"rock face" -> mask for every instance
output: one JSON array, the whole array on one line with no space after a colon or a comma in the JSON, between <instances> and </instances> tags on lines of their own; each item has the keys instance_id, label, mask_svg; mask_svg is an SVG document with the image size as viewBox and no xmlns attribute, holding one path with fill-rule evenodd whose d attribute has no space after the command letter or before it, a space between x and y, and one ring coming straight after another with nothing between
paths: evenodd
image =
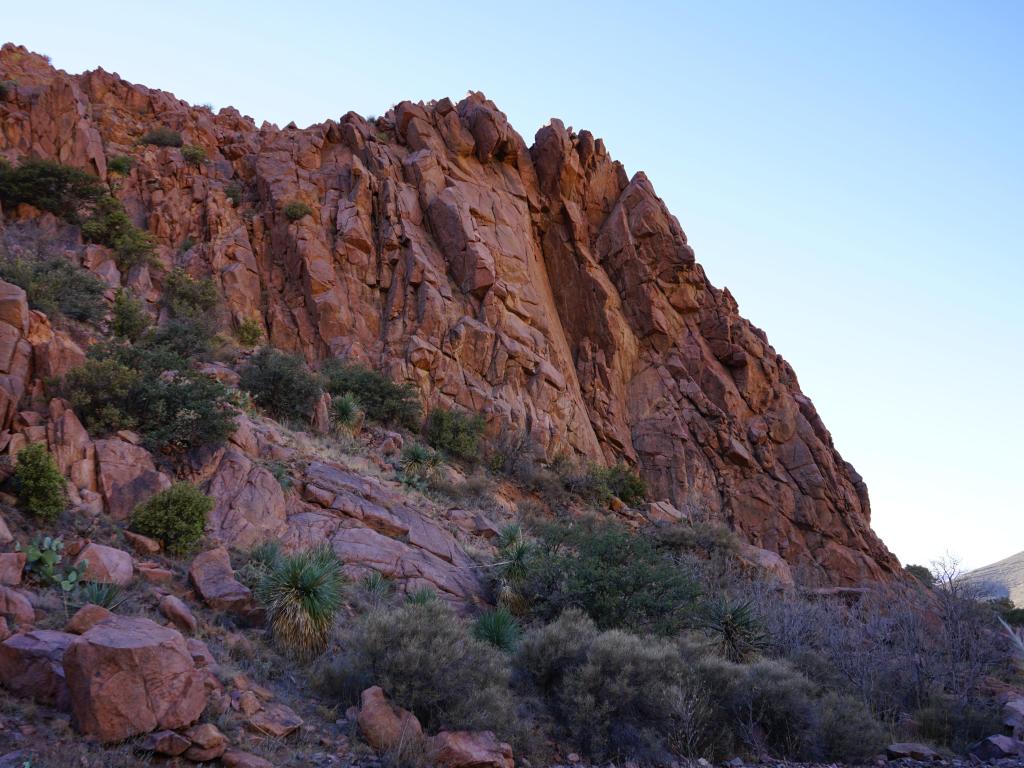
<instances>
[{"instance_id":1,"label":"rock face","mask_svg":"<svg viewBox=\"0 0 1024 768\"><path fill-rule=\"evenodd\" d=\"M7 45L0 52L0 78L16 83L0 106L0 155L13 160L30 154L57 159L107 178L107 157L129 153L134 166L117 191L131 215L157 238L163 268L178 265L215 281L232 323L255 319L272 345L300 353L312 364L332 355L365 361L416 387L427 406L455 406L484 413L493 439L520 434L541 458L565 452L601 462L625 461L640 470L656 499L668 499L680 512L726 522L751 544L843 585L895 574L899 564L871 531L867 490L861 478L841 456L790 366L773 350L764 333L742 318L730 292L710 285L682 230L642 172L630 178L597 138L552 120L528 147L493 103L477 92L458 102L402 103L372 123L353 113L303 129L256 124L231 108L212 113L101 70L70 76L22 48ZM47 354L25 346L34 319L15 289L0 296L0 430L33 380L81 354L53 334ZM219 477L231 494L213 517L217 535L249 537L261 531L245 507L271 485L263 475L238 460ZM144 479L128 476L111 446L96 441L100 489L118 516L162 482L142 461ZM141 267L124 276L99 255L88 263L111 283L129 285L157 307L163 270ZM177 149L136 145L140 135L158 125L172 128L209 157L196 168ZM312 214L290 222L281 210L290 200L309 204ZM281 527L278 499L267 497L269 527ZM366 542L341 540L333 533L334 546L359 550ZM182 255L177 247L187 236L197 243Z\"/></svg>"},{"instance_id":2,"label":"rock face","mask_svg":"<svg viewBox=\"0 0 1024 768\"><path fill-rule=\"evenodd\" d=\"M207 702L204 673L197 669L182 637L177 631L159 625L147 619L115 616L97 624L71 642L64 654L64 670L71 699L71 709L76 726L82 733L94 735L104 742L114 742L157 729L177 729L193 723L203 711Z\"/></svg>"}]
</instances>

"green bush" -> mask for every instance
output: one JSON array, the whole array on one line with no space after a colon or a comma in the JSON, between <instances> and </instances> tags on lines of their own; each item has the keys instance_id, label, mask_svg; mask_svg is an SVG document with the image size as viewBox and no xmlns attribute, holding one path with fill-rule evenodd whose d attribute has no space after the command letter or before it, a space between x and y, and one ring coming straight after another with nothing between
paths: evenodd
<instances>
[{"instance_id":1,"label":"green bush","mask_svg":"<svg viewBox=\"0 0 1024 768\"><path fill-rule=\"evenodd\" d=\"M330 359L323 364L321 371L325 381L325 387L335 398L350 392L358 400L368 418L383 424L398 425L413 430L418 429L421 415L421 409L415 388L408 384L397 384L387 377L362 365L345 363L338 359Z\"/></svg>"},{"instance_id":2,"label":"green bush","mask_svg":"<svg viewBox=\"0 0 1024 768\"><path fill-rule=\"evenodd\" d=\"M127 339L133 342L137 341L144 334L151 324L151 319L142 302L134 297L126 289L118 289L115 295L111 330L116 337Z\"/></svg>"},{"instance_id":3,"label":"green bush","mask_svg":"<svg viewBox=\"0 0 1024 768\"><path fill-rule=\"evenodd\" d=\"M182 147L183 141L181 134L174 130L163 126L151 130L146 133L139 139L139 143L163 147Z\"/></svg>"},{"instance_id":4,"label":"green bush","mask_svg":"<svg viewBox=\"0 0 1024 768\"><path fill-rule=\"evenodd\" d=\"M307 368L300 358L265 347L255 354L241 373L239 386L251 393L256 404L277 418L294 419L308 419L320 393L320 388L316 378Z\"/></svg>"},{"instance_id":5,"label":"green bush","mask_svg":"<svg viewBox=\"0 0 1024 768\"><path fill-rule=\"evenodd\" d=\"M83 364L69 371L63 378L59 386L60 394L69 401L76 414L82 421L88 431L95 436L101 436L123 429L134 429L138 422L130 410L130 398L142 381L139 372L113 359L87 359Z\"/></svg>"},{"instance_id":6,"label":"green bush","mask_svg":"<svg viewBox=\"0 0 1024 768\"><path fill-rule=\"evenodd\" d=\"M108 172L117 174L121 176L128 176L133 165L133 159L124 155L119 155L109 159L107 163Z\"/></svg>"},{"instance_id":7,"label":"green bush","mask_svg":"<svg viewBox=\"0 0 1024 768\"><path fill-rule=\"evenodd\" d=\"M54 214L72 223L78 223L96 207L97 203L108 193L98 178L78 169L52 161L25 158L15 167L0 160L0 202L6 208L25 203Z\"/></svg>"},{"instance_id":8,"label":"green bush","mask_svg":"<svg viewBox=\"0 0 1024 768\"><path fill-rule=\"evenodd\" d=\"M886 743L886 733L865 704L859 699L833 692L825 695L818 701L818 744L814 751L814 759L867 765L871 758L883 751Z\"/></svg>"},{"instance_id":9,"label":"green bush","mask_svg":"<svg viewBox=\"0 0 1024 768\"><path fill-rule=\"evenodd\" d=\"M130 530L157 539L162 542L167 552L174 555L185 555L196 545L203 535L207 516L214 506L214 501L188 482L176 482L171 487L159 492L134 510L131 516Z\"/></svg>"},{"instance_id":10,"label":"green bush","mask_svg":"<svg viewBox=\"0 0 1024 768\"><path fill-rule=\"evenodd\" d=\"M17 455L14 476L19 506L34 515L44 520L55 520L64 509L67 502L65 481L53 458L42 443L33 443L21 449Z\"/></svg>"},{"instance_id":11,"label":"green bush","mask_svg":"<svg viewBox=\"0 0 1024 768\"><path fill-rule=\"evenodd\" d=\"M599 503L607 503L612 497L616 497L628 505L634 506L644 501L647 491L645 482L630 468L622 464L618 464L611 467L591 467L585 476L579 489L581 495Z\"/></svg>"},{"instance_id":12,"label":"green bush","mask_svg":"<svg viewBox=\"0 0 1024 768\"><path fill-rule=\"evenodd\" d=\"M312 209L306 204L300 201L291 201L284 205L282 211L285 217L291 222L297 221L312 213Z\"/></svg>"},{"instance_id":13,"label":"green bush","mask_svg":"<svg viewBox=\"0 0 1024 768\"><path fill-rule=\"evenodd\" d=\"M912 564L904 565L904 571L926 587L931 588L934 586L935 582L934 576L929 568L920 565Z\"/></svg>"},{"instance_id":14,"label":"green bush","mask_svg":"<svg viewBox=\"0 0 1024 768\"><path fill-rule=\"evenodd\" d=\"M203 445L220 443L231 434L235 426L233 413L228 404L228 390L212 378L189 371L180 358L164 349L153 350L116 344L94 346L84 363L68 372L59 383L58 390L68 400L91 434L99 436L125 429L140 429L149 448L166 453L182 452Z\"/></svg>"},{"instance_id":15,"label":"green bush","mask_svg":"<svg viewBox=\"0 0 1024 768\"><path fill-rule=\"evenodd\" d=\"M211 278L195 279L179 268L175 268L165 276L163 290L165 304L175 318L184 319L205 317L217 306L218 298L216 286Z\"/></svg>"},{"instance_id":16,"label":"green bush","mask_svg":"<svg viewBox=\"0 0 1024 768\"><path fill-rule=\"evenodd\" d=\"M634 535L617 524L586 520L572 525L557 523L542 526L539 531L539 541L526 561L526 573L522 580L521 592L531 615L544 620L552 620L569 607L583 609L601 629L619 628L658 634L671 634L692 623L699 590L693 578L646 536Z\"/></svg>"},{"instance_id":17,"label":"green bush","mask_svg":"<svg viewBox=\"0 0 1024 768\"><path fill-rule=\"evenodd\" d=\"M235 428L234 412L229 406L229 393L221 383L208 376L185 371L150 379L143 379L140 386L133 394L130 406L137 415L147 447L163 453L183 453L201 445L220 444L232 434Z\"/></svg>"},{"instance_id":18,"label":"green bush","mask_svg":"<svg viewBox=\"0 0 1024 768\"><path fill-rule=\"evenodd\" d=\"M236 333L236 337L243 346L252 347L258 345L263 337L263 331L261 322L254 318L247 318L239 323Z\"/></svg>"},{"instance_id":19,"label":"green bush","mask_svg":"<svg viewBox=\"0 0 1024 768\"><path fill-rule=\"evenodd\" d=\"M281 557L272 563L256 590L256 596L266 609L268 622L274 642L285 651L303 659L309 659L319 655L326 649L336 613L341 607L343 595L343 580L340 562L328 545L314 550Z\"/></svg>"},{"instance_id":20,"label":"green bush","mask_svg":"<svg viewBox=\"0 0 1024 768\"><path fill-rule=\"evenodd\" d=\"M199 146L191 145L185 145L182 149L182 155L184 160L189 164L195 166L201 165L207 158L207 153L205 149Z\"/></svg>"},{"instance_id":21,"label":"green bush","mask_svg":"<svg viewBox=\"0 0 1024 768\"><path fill-rule=\"evenodd\" d=\"M413 712L429 732L445 729L490 730L507 739L514 721L509 684L509 662L505 653L472 637L465 622L457 617L442 601L436 600L423 604L405 603L397 607L372 610L347 627L339 639L337 654L326 667L322 677L326 690L346 704L358 702L359 692L372 685L380 685L394 703Z\"/></svg>"},{"instance_id":22,"label":"green bush","mask_svg":"<svg viewBox=\"0 0 1024 768\"><path fill-rule=\"evenodd\" d=\"M107 311L103 296L107 287L105 283L86 270L74 265L62 257L13 258L8 256L0 259L0 278L24 288L30 306L52 317L60 315L88 323L97 323Z\"/></svg>"},{"instance_id":23,"label":"green bush","mask_svg":"<svg viewBox=\"0 0 1024 768\"><path fill-rule=\"evenodd\" d=\"M972 743L994 733L1000 733L1002 729L1000 710L995 702L982 702L962 699L949 695L934 695L913 712L913 718L918 724L921 736L930 742L948 746L955 751L962 752Z\"/></svg>"},{"instance_id":24,"label":"green bush","mask_svg":"<svg viewBox=\"0 0 1024 768\"><path fill-rule=\"evenodd\" d=\"M480 640L487 642L503 651L509 652L513 650L518 642L521 632L520 626L513 615L505 609L499 608L487 611L478 616L473 624L472 631L473 636Z\"/></svg>"},{"instance_id":25,"label":"green bush","mask_svg":"<svg viewBox=\"0 0 1024 768\"><path fill-rule=\"evenodd\" d=\"M109 194L97 200L93 214L82 225L82 236L88 241L106 246L115 251L118 267L124 273L135 266L153 263L155 244L150 234L136 227L118 199Z\"/></svg>"},{"instance_id":26,"label":"green bush","mask_svg":"<svg viewBox=\"0 0 1024 768\"><path fill-rule=\"evenodd\" d=\"M479 456L479 443L484 431L485 420L479 415L441 408L436 408L430 412L425 427L425 437L431 446L444 452L449 455L468 461L475 461Z\"/></svg>"},{"instance_id":27,"label":"green bush","mask_svg":"<svg viewBox=\"0 0 1024 768\"><path fill-rule=\"evenodd\" d=\"M579 609L567 609L554 621L534 627L524 635L516 649L515 669L532 688L543 697L556 697L566 676L570 675L584 663L589 653L589 648L600 633L592 619Z\"/></svg>"},{"instance_id":28,"label":"green bush","mask_svg":"<svg viewBox=\"0 0 1024 768\"><path fill-rule=\"evenodd\" d=\"M138 346L141 351L156 359L161 356L182 361L179 366L165 365L165 370L187 366L189 360L202 358L210 352L215 342L216 326L214 318L210 315L198 315L193 317L175 317L156 328L151 328L140 340Z\"/></svg>"}]
</instances>

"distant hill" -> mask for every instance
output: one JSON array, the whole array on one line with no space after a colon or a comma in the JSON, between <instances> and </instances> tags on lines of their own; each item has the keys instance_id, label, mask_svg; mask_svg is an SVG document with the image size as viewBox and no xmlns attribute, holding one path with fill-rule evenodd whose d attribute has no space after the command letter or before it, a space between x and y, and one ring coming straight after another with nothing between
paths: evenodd
<instances>
[{"instance_id":1,"label":"distant hill","mask_svg":"<svg viewBox=\"0 0 1024 768\"><path fill-rule=\"evenodd\" d=\"M1018 606L1024 606L1024 551L1000 561L971 571L967 577L984 585L993 597L1008 597Z\"/></svg>"}]
</instances>

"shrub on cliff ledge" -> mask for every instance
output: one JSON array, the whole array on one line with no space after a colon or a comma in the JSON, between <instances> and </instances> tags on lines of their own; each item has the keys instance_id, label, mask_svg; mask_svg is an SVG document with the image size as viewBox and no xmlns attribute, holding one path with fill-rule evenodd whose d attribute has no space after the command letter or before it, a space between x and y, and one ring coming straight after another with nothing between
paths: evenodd
<instances>
[{"instance_id":1,"label":"shrub on cliff ledge","mask_svg":"<svg viewBox=\"0 0 1024 768\"><path fill-rule=\"evenodd\" d=\"M425 426L425 437L431 446L449 455L468 461L475 461L478 457L479 444L485 425L484 420L481 416L443 408L436 408L431 411Z\"/></svg>"},{"instance_id":2,"label":"shrub on cliff ledge","mask_svg":"<svg viewBox=\"0 0 1024 768\"><path fill-rule=\"evenodd\" d=\"M127 339L133 342L138 340L151 324L151 319L145 310L142 302L134 297L125 289L118 289L114 300L111 330L116 337Z\"/></svg>"},{"instance_id":3,"label":"shrub on cliff ledge","mask_svg":"<svg viewBox=\"0 0 1024 768\"><path fill-rule=\"evenodd\" d=\"M176 319L196 319L204 317L216 307L218 299L217 290L213 280L209 278L194 278L181 269L177 267L167 274L164 280L164 303Z\"/></svg>"},{"instance_id":4,"label":"shrub on cliff ledge","mask_svg":"<svg viewBox=\"0 0 1024 768\"><path fill-rule=\"evenodd\" d=\"M357 399L369 419L386 424L395 424L414 430L418 428L421 410L415 389L410 384L397 384L386 376L359 364L346 363L338 359L329 359L323 365L321 371L325 381L325 388L335 397L350 393Z\"/></svg>"},{"instance_id":5,"label":"shrub on cliff ledge","mask_svg":"<svg viewBox=\"0 0 1024 768\"><path fill-rule=\"evenodd\" d=\"M108 193L99 179L79 169L48 160L24 159L16 167L0 160L0 202L5 208L25 203L54 214L72 223L77 223L92 211L100 199Z\"/></svg>"},{"instance_id":6,"label":"shrub on cliff ledge","mask_svg":"<svg viewBox=\"0 0 1024 768\"><path fill-rule=\"evenodd\" d=\"M311 412L320 393L319 383L300 358L265 347L255 354L241 373L239 386L251 393L256 404L277 418L290 419L307 419Z\"/></svg>"},{"instance_id":7,"label":"shrub on cliff ledge","mask_svg":"<svg viewBox=\"0 0 1024 768\"><path fill-rule=\"evenodd\" d=\"M291 201L284 205L282 212L289 222L295 222L311 214L312 210L308 205L300 201Z\"/></svg>"},{"instance_id":8,"label":"shrub on cliff ledge","mask_svg":"<svg viewBox=\"0 0 1024 768\"><path fill-rule=\"evenodd\" d=\"M129 527L132 531L160 540L169 554L180 555L188 553L203 536L207 516L214 506L214 501L188 482L178 482L158 493L133 511Z\"/></svg>"},{"instance_id":9,"label":"shrub on cliff ledge","mask_svg":"<svg viewBox=\"0 0 1024 768\"><path fill-rule=\"evenodd\" d=\"M89 272L61 257L38 254L35 258L0 257L0 278L24 288L30 306L52 317L60 315L84 322L97 323L107 311L102 297L108 286Z\"/></svg>"},{"instance_id":10,"label":"shrub on cliff ledge","mask_svg":"<svg viewBox=\"0 0 1024 768\"><path fill-rule=\"evenodd\" d=\"M167 127L158 127L147 132L139 139L139 143L163 147L181 147L184 142L180 133Z\"/></svg>"},{"instance_id":11,"label":"shrub on cliff ledge","mask_svg":"<svg viewBox=\"0 0 1024 768\"><path fill-rule=\"evenodd\" d=\"M115 251L118 267L124 273L133 267L152 262L155 245L151 234L136 227L118 199L110 195L106 195L98 200L93 214L82 226L83 237L88 241L106 246Z\"/></svg>"},{"instance_id":12,"label":"shrub on cliff ledge","mask_svg":"<svg viewBox=\"0 0 1024 768\"><path fill-rule=\"evenodd\" d=\"M52 520L57 518L67 505L65 481L53 458L42 443L33 443L20 450L17 455L16 466L14 475L19 505L32 514L45 520Z\"/></svg>"}]
</instances>

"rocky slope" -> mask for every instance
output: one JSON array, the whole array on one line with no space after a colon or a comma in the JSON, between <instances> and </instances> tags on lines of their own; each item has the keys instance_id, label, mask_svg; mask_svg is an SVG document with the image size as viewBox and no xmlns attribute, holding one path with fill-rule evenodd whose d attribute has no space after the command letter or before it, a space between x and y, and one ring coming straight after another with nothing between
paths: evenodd
<instances>
[{"instance_id":1,"label":"rocky slope","mask_svg":"<svg viewBox=\"0 0 1024 768\"><path fill-rule=\"evenodd\" d=\"M655 497L729 524L747 540L838 585L890 577L900 565L871 531L869 501L864 481L842 457L788 364L770 346L764 333L742 318L731 294L710 285L682 230L641 172L631 178L589 131L574 132L553 119L528 147L495 106L478 92L459 102L401 103L373 122L353 113L309 127L258 125L229 107L214 113L100 70L70 76L23 48L7 44L0 52L0 81L9 81L0 103L0 157L49 157L107 178L108 159L130 154L135 164L117 191L129 213L158 239L160 262L215 279L231 324L256 319L273 345L301 353L311 364L333 355L364 360L416 386L426 404L460 406L486 415L493 438L522 432L546 459L566 452L601 462L625 461L638 467ZM13 440L28 430L67 429L60 410L19 422L19 403L41 391L39 382L82 359L79 346L16 301L18 312L0 312L4 325L1 426ZM83 440L61 460L79 488L97 490L108 501L102 467L135 466L130 447ZM127 286L158 308L164 269L141 266L121 275L107 250L91 245L78 251L82 263L113 286ZM194 167L173 147L138 146L140 135L161 125L180 132L186 143L204 148L208 161ZM260 487L259 469L237 445L214 466L230 462L234 490ZM271 534L281 535L294 513L272 495ZM312 215L290 222L281 209L292 200L309 204ZM240 504L222 513L238 530L250 531ZM453 558L428 550L431 567L452 569ZM401 568L421 568L396 553ZM331 506L325 494L307 503ZM373 503L373 488L356 495Z\"/></svg>"},{"instance_id":2,"label":"rocky slope","mask_svg":"<svg viewBox=\"0 0 1024 768\"><path fill-rule=\"evenodd\" d=\"M1019 606L1024 605L1024 551L1017 554L986 566L971 571L966 575L971 581L979 585L985 592L993 597L1007 597Z\"/></svg>"}]
</instances>

